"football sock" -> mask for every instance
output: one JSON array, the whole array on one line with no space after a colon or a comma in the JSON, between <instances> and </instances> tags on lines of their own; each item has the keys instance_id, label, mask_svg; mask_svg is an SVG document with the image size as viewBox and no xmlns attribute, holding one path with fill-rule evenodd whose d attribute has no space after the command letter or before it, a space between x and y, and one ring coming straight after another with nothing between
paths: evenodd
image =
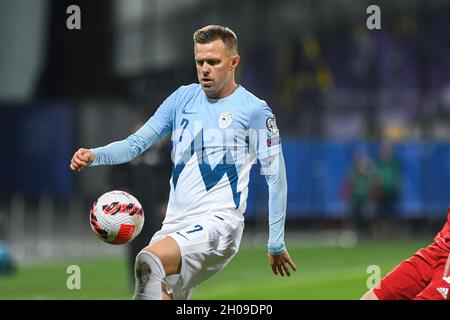
<instances>
[{"instance_id":1,"label":"football sock","mask_svg":"<svg viewBox=\"0 0 450 320\"><path fill-rule=\"evenodd\" d=\"M164 282L165 272L162 264L159 258L153 253L146 251L142 251L136 256L135 269L135 293L133 299L136 300L162 300L162 283Z\"/></svg>"}]
</instances>

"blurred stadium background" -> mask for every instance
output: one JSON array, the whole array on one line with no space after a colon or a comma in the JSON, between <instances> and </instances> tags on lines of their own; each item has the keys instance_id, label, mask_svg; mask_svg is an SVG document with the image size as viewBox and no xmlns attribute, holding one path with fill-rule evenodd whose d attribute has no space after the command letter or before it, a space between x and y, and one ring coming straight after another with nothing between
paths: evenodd
<instances>
[{"instance_id":1,"label":"blurred stadium background","mask_svg":"<svg viewBox=\"0 0 450 320\"><path fill-rule=\"evenodd\" d=\"M243 250L226 270L200 288L195 298L357 299L366 291L366 267L378 264L384 273L421 246L430 242L444 223L450 196L450 2L443 0L374 1L226 0L107 0L85 1L47 0L0 0L0 143L3 153L0 159L0 257L5 262L10 253L17 271L9 275L5 264L0 279L0 299L130 298L126 246L112 246L101 243L90 230L88 215L92 202L104 192L121 187L145 189L146 182L162 190L169 190L168 180L152 178L123 180L130 174L125 167L99 167L73 175L68 166L74 151L80 146L95 147L126 137L140 121L145 121L177 86L197 81L193 61L192 32L207 24L225 24L237 32L242 60L238 73L238 82L269 103L275 114L282 133L289 183L287 223L287 242L301 271L291 280L273 278L265 256L267 233L267 194L264 179L256 168L252 170ZM86 278L79 292L67 290L65 269L70 264L80 265ZM381 7L381 30L368 30L366 7L375 3ZM81 10L81 30L68 30L66 7L77 4ZM393 151L394 161L380 165L380 149ZM255 290L263 277L268 285ZM157 209L145 211L151 220ZM352 170L356 158L359 170Z\"/></svg>"}]
</instances>

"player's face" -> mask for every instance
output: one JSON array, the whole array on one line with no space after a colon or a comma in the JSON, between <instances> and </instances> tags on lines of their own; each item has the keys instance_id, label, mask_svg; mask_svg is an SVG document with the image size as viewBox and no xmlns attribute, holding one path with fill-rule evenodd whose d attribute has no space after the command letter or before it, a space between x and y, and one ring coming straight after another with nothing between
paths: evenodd
<instances>
[{"instance_id":1,"label":"player's face","mask_svg":"<svg viewBox=\"0 0 450 320\"><path fill-rule=\"evenodd\" d=\"M235 88L234 73L236 67L239 62L239 55L233 55L221 39L205 44L195 44L194 51L197 73L199 81L206 95L210 98L219 99L231 94Z\"/></svg>"}]
</instances>

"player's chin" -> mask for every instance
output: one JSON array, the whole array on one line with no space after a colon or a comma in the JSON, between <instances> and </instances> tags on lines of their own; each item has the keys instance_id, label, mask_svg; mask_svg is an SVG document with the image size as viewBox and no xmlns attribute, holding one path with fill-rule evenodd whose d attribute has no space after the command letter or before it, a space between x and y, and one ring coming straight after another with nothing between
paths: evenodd
<instances>
[{"instance_id":1,"label":"player's chin","mask_svg":"<svg viewBox=\"0 0 450 320\"><path fill-rule=\"evenodd\" d=\"M202 88L208 98L213 98L213 99L217 97L218 95L216 88L212 86L208 85L202 85Z\"/></svg>"}]
</instances>

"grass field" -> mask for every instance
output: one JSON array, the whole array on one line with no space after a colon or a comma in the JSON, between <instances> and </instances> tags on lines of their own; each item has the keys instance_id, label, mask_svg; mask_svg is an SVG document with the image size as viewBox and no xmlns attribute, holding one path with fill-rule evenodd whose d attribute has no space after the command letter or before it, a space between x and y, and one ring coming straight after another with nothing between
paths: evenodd
<instances>
[{"instance_id":1,"label":"grass field","mask_svg":"<svg viewBox=\"0 0 450 320\"><path fill-rule=\"evenodd\" d=\"M366 283L368 277L367 268L371 265L379 265L382 276L398 263L429 243L431 239L400 242L372 242L360 244L353 248L345 248L330 246L301 246L289 245L289 253L300 269L290 277L276 277L272 275L264 249L242 248L238 254L228 267L198 287L192 299L275 299L315 300L358 299L367 290ZM128 272L126 260L120 256L116 258L90 259L75 259L46 265L22 266L13 276L0 276L0 299L130 299L131 292L128 280ZM69 276L66 272L68 265L79 265L81 272L81 289L68 290L65 284Z\"/></svg>"}]
</instances>

